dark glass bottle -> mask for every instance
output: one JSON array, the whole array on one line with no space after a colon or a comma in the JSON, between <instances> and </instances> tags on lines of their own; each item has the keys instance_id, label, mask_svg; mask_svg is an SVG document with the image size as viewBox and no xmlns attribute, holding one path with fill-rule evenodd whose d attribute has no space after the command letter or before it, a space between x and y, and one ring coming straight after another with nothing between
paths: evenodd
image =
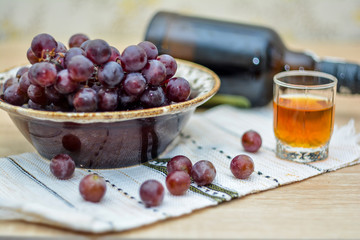
<instances>
[{"instance_id":1,"label":"dark glass bottle","mask_svg":"<svg viewBox=\"0 0 360 240\"><path fill-rule=\"evenodd\" d=\"M221 80L221 87L218 94L235 95L247 97L253 107L266 105L272 100L273 88L273 83L272 79L275 74L282 71L299 69L324 71L338 77L338 91L360 93L360 65L352 63L319 60L313 55L303 52L295 52L287 49L278 34L270 28L222 21L176 14L168 12L158 12L152 19L147 29L145 39L154 43L158 48L160 54L169 54L177 58L183 59L198 63L211 69L218 74Z\"/></svg>"}]
</instances>

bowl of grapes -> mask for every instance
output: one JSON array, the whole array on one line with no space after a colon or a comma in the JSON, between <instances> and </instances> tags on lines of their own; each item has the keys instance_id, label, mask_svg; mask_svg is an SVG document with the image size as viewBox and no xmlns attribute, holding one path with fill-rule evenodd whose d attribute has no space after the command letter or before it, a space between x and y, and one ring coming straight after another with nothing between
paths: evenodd
<instances>
[{"instance_id":1,"label":"bowl of grapes","mask_svg":"<svg viewBox=\"0 0 360 240\"><path fill-rule=\"evenodd\" d=\"M81 32L70 37L67 46L47 33L40 33L33 38L26 53L29 64L2 71L0 75L0 108L6 112L22 134L34 147L40 156L49 160L59 154L69 154L73 159L77 167L97 169L127 167L137 165L158 157L174 140L179 135L198 106L206 102L219 90L220 80L214 72L200 65L172 57L166 54L159 54L155 45L148 41L143 41L119 50L102 39L91 39Z\"/></svg>"}]
</instances>

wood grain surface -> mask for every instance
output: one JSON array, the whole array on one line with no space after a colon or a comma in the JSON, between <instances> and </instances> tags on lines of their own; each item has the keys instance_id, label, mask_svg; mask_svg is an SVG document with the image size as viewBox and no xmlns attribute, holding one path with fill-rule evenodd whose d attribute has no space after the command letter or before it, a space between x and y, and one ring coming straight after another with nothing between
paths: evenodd
<instances>
[{"instance_id":1,"label":"wood grain surface","mask_svg":"<svg viewBox=\"0 0 360 240\"><path fill-rule=\"evenodd\" d=\"M186 238L227 239L255 238L262 239L294 238L349 239L360 239L360 165L356 165L318 176L299 182L251 195L212 207L196 211L188 215L170 219L147 226L119 233L99 234L97 235L70 231L49 226L21 221L0 221L0 236L45 237L56 237L76 239L108 239L121 237L126 238L138 238L166 239L173 238L182 239ZM12 123L7 114L0 110L0 157L34 150ZM288 45L293 49L309 49L321 56L337 56L360 63L360 44L345 45L341 44L315 43L292 43ZM351 119L355 120L357 132L360 132L360 96L337 96L336 103L335 123L342 126ZM25 55L29 42L17 41L19 42L0 42L0 69L5 69L27 62Z\"/></svg>"}]
</instances>

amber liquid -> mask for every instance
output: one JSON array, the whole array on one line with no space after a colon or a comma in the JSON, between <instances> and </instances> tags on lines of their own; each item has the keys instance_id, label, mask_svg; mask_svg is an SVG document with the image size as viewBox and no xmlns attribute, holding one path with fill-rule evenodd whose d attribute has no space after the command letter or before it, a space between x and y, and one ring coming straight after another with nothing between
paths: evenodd
<instances>
[{"instance_id":1,"label":"amber liquid","mask_svg":"<svg viewBox=\"0 0 360 240\"><path fill-rule=\"evenodd\" d=\"M323 146L329 141L333 130L334 110L334 104L324 98L314 96L296 95L286 95L279 98L278 101L273 103L274 111L274 132L276 137L282 142L293 147L311 148L315 148Z\"/></svg>"}]
</instances>

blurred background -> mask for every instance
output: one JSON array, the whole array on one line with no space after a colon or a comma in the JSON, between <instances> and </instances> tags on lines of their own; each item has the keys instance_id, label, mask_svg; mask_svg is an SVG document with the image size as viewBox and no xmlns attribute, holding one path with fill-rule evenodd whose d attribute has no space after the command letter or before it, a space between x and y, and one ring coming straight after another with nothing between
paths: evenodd
<instances>
[{"instance_id":1,"label":"blurred background","mask_svg":"<svg viewBox=\"0 0 360 240\"><path fill-rule=\"evenodd\" d=\"M151 18L157 11L164 10L185 14L245 23L268 26L277 31L286 42L338 42L351 44L360 42L360 0L354 0L249 0L100 0L0 0L0 44L7 42L26 42L30 43L32 38L38 33L45 32L53 35L56 39L65 43L72 34L80 32L87 34L91 38L103 38L111 44L120 48L141 41L144 37L146 28Z\"/></svg>"}]
</instances>

